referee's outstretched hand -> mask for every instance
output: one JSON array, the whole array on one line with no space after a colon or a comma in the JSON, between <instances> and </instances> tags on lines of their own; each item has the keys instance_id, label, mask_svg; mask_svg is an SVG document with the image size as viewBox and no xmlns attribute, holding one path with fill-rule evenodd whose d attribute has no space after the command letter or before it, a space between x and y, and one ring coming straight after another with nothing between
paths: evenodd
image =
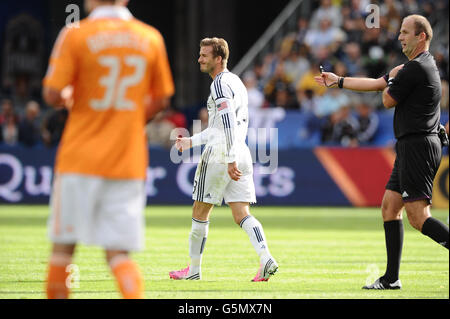
<instances>
[{"instance_id":1,"label":"referee's outstretched hand","mask_svg":"<svg viewBox=\"0 0 450 319\"><path fill-rule=\"evenodd\" d=\"M331 88L333 87L337 87L339 77L335 74L331 72L322 72L320 76L315 76L314 78L315 80L319 85Z\"/></svg>"}]
</instances>

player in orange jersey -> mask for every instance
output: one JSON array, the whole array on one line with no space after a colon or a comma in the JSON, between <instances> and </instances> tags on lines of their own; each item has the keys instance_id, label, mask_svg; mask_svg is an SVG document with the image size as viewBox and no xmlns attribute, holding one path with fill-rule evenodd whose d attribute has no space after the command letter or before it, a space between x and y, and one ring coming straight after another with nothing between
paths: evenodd
<instances>
[{"instance_id":1,"label":"player in orange jersey","mask_svg":"<svg viewBox=\"0 0 450 319\"><path fill-rule=\"evenodd\" d=\"M119 0L85 0L85 9L90 15L80 22L79 28L66 26L60 33L53 49L47 73L43 81L43 95L46 102L54 106L70 106L69 117L58 150L55 163L55 175L50 202L51 212L48 222L49 237L54 244L50 258L46 290L48 298L67 298L69 294L67 266L71 264L76 243L101 246L105 249L106 257L124 298L144 298L143 280L138 267L128 256L128 252L141 250L143 246L143 212L146 198L144 183L148 161L148 151L145 133L145 125L154 115L167 106L175 90L168 61L164 40L158 30L135 19L125 5L127 1Z\"/></svg>"}]
</instances>

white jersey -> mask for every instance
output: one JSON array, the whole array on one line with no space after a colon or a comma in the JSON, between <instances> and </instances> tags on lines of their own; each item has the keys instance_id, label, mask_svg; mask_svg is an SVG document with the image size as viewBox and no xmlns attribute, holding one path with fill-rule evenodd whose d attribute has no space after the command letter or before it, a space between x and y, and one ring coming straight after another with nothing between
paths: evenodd
<instances>
[{"instance_id":1,"label":"white jersey","mask_svg":"<svg viewBox=\"0 0 450 319\"><path fill-rule=\"evenodd\" d=\"M225 162L230 163L236 161L236 148L245 145L248 127L248 96L246 88L238 76L225 69L225 70L217 75L210 86L210 94L207 102L208 118L208 128L199 133L192 136L192 146L202 145L200 144L214 145L221 144L226 145L226 151Z\"/></svg>"}]
</instances>

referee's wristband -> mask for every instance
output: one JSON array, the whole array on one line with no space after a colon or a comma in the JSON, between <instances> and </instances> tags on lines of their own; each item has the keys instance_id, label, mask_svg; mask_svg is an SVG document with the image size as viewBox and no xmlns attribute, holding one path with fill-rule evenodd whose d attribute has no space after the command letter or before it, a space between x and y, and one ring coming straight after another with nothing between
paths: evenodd
<instances>
[{"instance_id":1,"label":"referee's wristband","mask_svg":"<svg viewBox=\"0 0 450 319\"><path fill-rule=\"evenodd\" d=\"M395 77L390 77L392 78L389 78L387 82L387 86L389 87L393 84L394 78Z\"/></svg>"},{"instance_id":2,"label":"referee's wristband","mask_svg":"<svg viewBox=\"0 0 450 319\"><path fill-rule=\"evenodd\" d=\"M338 86L341 90L343 87L344 77L339 77L338 82Z\"/></svg>"}]
</instances>

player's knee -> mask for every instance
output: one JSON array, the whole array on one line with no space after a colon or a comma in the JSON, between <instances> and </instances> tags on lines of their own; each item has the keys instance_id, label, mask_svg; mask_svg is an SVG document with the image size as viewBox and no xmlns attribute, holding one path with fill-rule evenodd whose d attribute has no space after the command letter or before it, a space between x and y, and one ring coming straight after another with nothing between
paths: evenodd
<instances>
[{"instance_id":1,"label":"player's knee","mask_svg":"<svg viewBox=\"0 0 450 319\"><path fill-rule=\"evenodd\" d=\"M211 204L195 201L194 200L192 217L197 220L205 221L209 219L209 216L213 207L213 205Z\"/></svg>"},{"instance_id":2,"label":"player's knee","mask_svg":"<svg viewBox=\"0 0 450 319\"><path fill-rule=\"evenodd\" d=\"M392 191L386 191L383 198L381 206L383 220L386 221L397 220L401 219L402 215L403 207L403 203L402 199L399 194Z\"/></svg>"},{"instance_id":3,"label":"player's knee","mask_svg":"<svg viewBox=\"0 0 450 319\"><path fill-rule=\"evenodd\" d=\"M414 228L419 231L422 231L422 228L425 220L432 216L427 212L426 212L418 214L417 212L416 214L408 213L408 218L410 225Z\"/></svg>"},{"instance_id":4,"label":"player's knee","mask_svg":"<svg viewBox=\"0 0 450 319\"><path fill-rule=\"evenodd\" d=\"M414 216L410 215L408 215L408 220L411 226L416 229L416 230L421 231L423 224L423 222L418 218Z\"/></svg>"},{"instance_id":5,"label":"player's knee","mask_svg":"<svg viewBox=\"0 0 450 319\"><path fill-rule=\"evenodd\" d=\"M240 215L239 216L233 215L234 222L238 225L240 225L240 223L245 216L244 217Z\"/></svg>"},{"instance_id":6,"label":"player's knee","mask_svg":"<svg viewBox=\"0 0 450 319\"><path fill-rule=\"evenodd\" d=\"M390 203L386 201L383 201L382 206L382 216L384 221L396 220L401 218L401 209L399 210L396 208Z\"/></svg>"},{"instance_id":7,"label":"player's knee","mask_svg":"<svg viewBox=\"0 0 450 319\"><path fill-rule=\"evenodd\" d=\"M410 202L405 205L408 218L410 225L417 230L421 231L424 223L429 217L431 217L429 205L430 204L426 201L413 201L415 202Z\"/></svg>"}]
</instances>

